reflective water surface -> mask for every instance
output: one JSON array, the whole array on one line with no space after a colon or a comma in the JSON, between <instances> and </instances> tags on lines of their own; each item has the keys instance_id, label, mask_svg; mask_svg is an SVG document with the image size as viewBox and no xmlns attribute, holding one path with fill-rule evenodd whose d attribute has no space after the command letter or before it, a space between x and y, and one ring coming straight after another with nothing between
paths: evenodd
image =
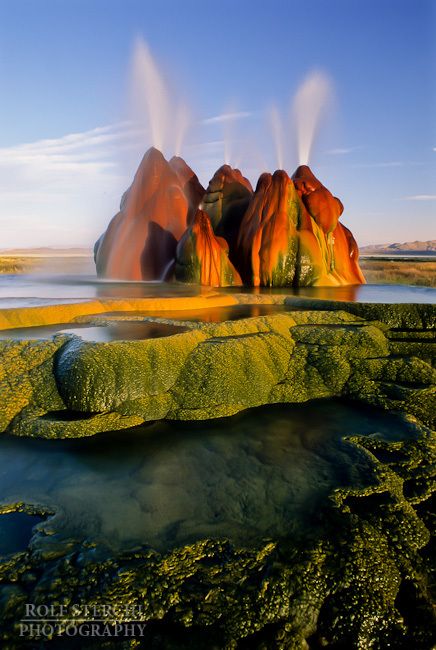
<instances>
[{"instance_id":1,"label":"reflective water surface","mask_svg":"<svg viewBox=\"0 0 436 650\"><path fill-rule=\"evenodd\" d=\"M342 439L345 434L377 435L389 439L400 439L415 435L414 427L400 417L331 400L310 402L302 405L276 405L253 409L229 418L203 422L158 422L119 432L101 434L92 438L73 440L45 440L18 438L3 435L0 439L0 491L3 503L22 501L55 509L58 514L37 526L60 537L89 538L101 540L115 548L128 548L142 543L163 550L205 537L226 537L238 543L248 544L270 536L297 535L316 528L320 511L333 487L366 481L367 459L358 450Z\"/></svg>"},{"instance_id":2,"label":"reflective water surface","mask_svg":"<svg viewBox=\"0 0 436 650\"><path fill-rule=\"evenodd\" d=\"M186 328L179 326L160 323L151 323L120 321L104 326L99 326L72 328L61 330L60 333L69 334L74 334L87 341L102 342L108 342L120 340L139 340L165 337L184 332Z\"/></svg>"},{"instance_id":3,"label":"reflective water surface","mask_svg":"<svg viewBox=\"0 0 436 650\"><path fill-rule=\"evenodd\" d=\"M28 514L24 512L13 512L0 515L0 555L5 555L19 551L25 550L31 538L33 527L38 523L42 522L44 518L38 515Z\"/></svg>"},{"instance_id":4,"label":"reflective water surface","mask_svg":"<svg viewBox=\"0 0 436 650\"><path fill-rule=\"evenodd\" d=\"M0 275L0 309L23 306L33 306L66 302L74 302L96 298L141 298L162 296L167 297L178 297L210 294L210 289L192 285L173 283L145 282L125 282L98 280L95 276L77 275L66 276L58 275L18 275ZM239 287L220 289L221 292L252 293L291 295L346 301L395 303L393 302L436 303L436 289L403 285L369 285L333 287L270 288L255 288Z\"/></svg>"}]
</instances>

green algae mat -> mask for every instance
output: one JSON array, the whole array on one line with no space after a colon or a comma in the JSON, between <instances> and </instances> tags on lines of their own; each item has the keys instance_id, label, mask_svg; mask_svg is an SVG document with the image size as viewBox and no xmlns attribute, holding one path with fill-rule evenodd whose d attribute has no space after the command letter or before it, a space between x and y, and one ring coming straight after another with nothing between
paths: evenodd
<instances>
[{"instance_id":1,"label":"green algae mat","mask_svg":"<svg viewBox=\"0 0 436 650\"><path fill-rule=\"evenodd\" d=\"M161 331L158 337L132 340L80 336L81 329L44 338L0 340L2 502L1 517L22 514L40 522L33 527L11 519L4 526L18 526L16 549L5 548L0 563L1 636L4 647L159 648L431 648L435 641L432 605L434 598L434 379L434 308L428 305L364 305L284 298L283 311L232 321L216 322L135 315ZM52 635L31 639L22 627L27 604L65 606ZM72 605L94 606L108 632L105 638L70 637ZM145 624L136 638L110 638L123 616L113 614L122 603L135 608L135 620ZM130 319L127 311L123 316L95 315L80 318L92 329L111 327L111 319Z\"/></svg>"}]
</instances>

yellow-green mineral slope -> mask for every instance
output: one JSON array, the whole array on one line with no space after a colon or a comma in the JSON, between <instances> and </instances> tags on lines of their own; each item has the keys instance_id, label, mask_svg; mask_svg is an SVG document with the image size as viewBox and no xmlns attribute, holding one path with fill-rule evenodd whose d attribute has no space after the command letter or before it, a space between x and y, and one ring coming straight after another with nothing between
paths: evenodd
<instances>
[{"instance_id":1,"label":"yellow-green mineral slope","mask_svg":"<svg viewBox=\"0 0 436 650\"><path fill-rule=\"evenodd\" d=\"M169 303L152 301L83 303L62 307L61 322L79 320L102 326L113 318L104 312L125 311L119 318L130 319L129 310L149 310L143 318L166 325L174 320L152 318L153 310L196 308L267 301L285 304L283 313L216 323L183 321L185 332L161 338L101 343L83 340L79 335L55 335L49 340L1 340L1 398L0 429L6 434L52 438L88 436L162 418L188 420L229 416L247 408L276 403L295 403L320 398L339 397L401 413L422 431L416 439L389 443L374 437L349 436L348 443L358 448L370 468L365 483L334 490L321 517L322 527L302 544L293 539L266 540L255 548L240 548L226 539L205 539L163 554L146 547L116 555L98 542L75 540L53 545L41 543L0 561L2 639L6 647L32 647L17 639L17 625L25 602L103 605L125 601L142 607L141 619L147 623L145 638L103 647L269 649L336 648L431 648L434 642L432 603L434 596L434 436L435 390L434 349L435 308L427 305L378 305L330 302L279 296L211 295ZM2 328L54 323L56 311L48 307L0 314ZM30 508L24 503L4 504L3 512ZM88 640L83 648L100 648L99 641Z\"/></svg>"}]
</instances>

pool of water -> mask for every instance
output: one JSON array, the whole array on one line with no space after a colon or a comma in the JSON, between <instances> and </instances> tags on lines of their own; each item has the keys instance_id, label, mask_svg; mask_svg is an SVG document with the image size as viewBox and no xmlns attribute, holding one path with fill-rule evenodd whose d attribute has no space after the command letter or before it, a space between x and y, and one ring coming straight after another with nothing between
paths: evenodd
<instances>
[{"instance_id":1,"label":"pool of water","mask_svg":"<svg viewBox=\"0 0 436 650\"><path fill-rule=\"evenodd\" d=\"M157 323L147 323L139 322L120 321L103 326L81 327L61 330L60 333L77 335L85 341L102 342L137 340L166 337L186 331L185 327L173 325Z\"/></svg>"},{"instance_id":2,"label":"pool of water","mask_svg":"<svg viewBox=\"0 0 436 650\"><path fill-rule=\"evenodd\" d=\"M182 321L205 322L220 322L228 320L237 320L252 317L269 315L286 311L290 308L284 305L264 304L248 304L244 305L236 305L224 307L214 307L205 309L187 310L175 310L153 311L152 316L158 318L173 319ZM132 311L130 312L109 312L102 314L96 314L95 317L102 318L150 318L151 314L150 311Z\"/></svg>"},{"instance_id":3,"label":"pool of water","mask_svg":"<svg viewBox=\"0 0 436 650\"><path fill-rule=\"evenodd\" d=\"M28 514L24 512L13 512L11 513L0 514L0 555L6 555L25 550L31 538L33 527L45 519L38 515Z\"/></svg>"},{"instance_id":4,"label":"pool of water","mask_svg":"<svg viewBox=\"0 0 436 650\"><path fill-rule=\"evenodd\" d=\"M428 287L401 285L374 285L369 284L360 286L344 287L309 287L303 290L299 289L295 290L295 295L300 295L308 297L313 297L331 300L377 303L436 303L436 290L432 288Z\"/></svg>"},{"instance_id":5,"label":"pool of water","mask_svg":"<svg viewBox=\"0 0 436 650\"><path fill-rule=\"evenodd\" d=\"M276 405L253 409L229 418L205 422L158 422L119 432L107 433L85 439L52 441L1 436L0 441L0 493L4 503L19 501L34 504L43 504L57 513L41 526L58 538L92 539L101 541L117 549L144 544L163 550L206 537L225 537L242 544L250 544L264 538L303 534L317 527L319 514L333 487L365 481L368 461L357 449L342 439L345 434L377 435L390 440L402 439L416 435L414 427L399 417L374 410L355 407L335 400L322 400L299 405Z\"/></svg>"},{"instance_id":6,"label":"pool of water","mask_svg":"<svg viewBox=\"0 0 436 650\"><path fill-rule=\"evenodd\" d=\"M17 339L21 340L44 339L49 339L54 335L72 327L72 323L61 323L55 325L39 326L33 327L19 328L0 330L0 340ZM83 324L74 324L74 329L78 331L80 329L89 326L85 323Z\"/></svg>"},{"instance_id":7,"label":"pool of water","mask_svg":"<svg viewBox=\"0 0 436 650\"><path fill-rule=\"evenodd\" d=\"M109 342L119 340L139 340L164 337L187 331L187 327L160 323L148 323L137 321L117 321L108 325L90 326L86 323L74 324L73 328L71 323L46 326L10 329L0 331L0 340L16 339L20 340L49 339L56 334L73 334L87 341L98 342Z\"/></svg>"},{"instance_id":8,"label":"pool of water","mask_svg":"<svg viewBox=\"0 0 436 650\"><path fill-rule=\"evenodd\" d=\"M42 276L41 275L0 275L0 309L23 306L34 306L57 303L74 302L99 298L119 299L123 298L172 297L195 296L210 293L210 289L196 286L173 283L145 282L123 282L99 280L94 276L78 275L65 276L59 275ZM239 287L221 289L222 292L277 294L293 295L347 301L398 303L436 303L436 289L403 285L361 285L363 286L329 287L276 288L243 288Z\"/></svg>"},{"instance_id":9,"label":"pool of water","mask_svg":"<svg viewBox=\"0 0 436 650\"><path fill-rule=\"evenodd\" d=\"M16 274L14 275L0 275L0 309L21 306L34 306L67 302L77 302L99 298L139 298L163 296L168 297L193 296L208 292L208 290L198 286L153 282L132 282L100 280L95 276L77 275L30 275Z\"/></svg>"},{"instance_id":10,"label":"pool of water","mask_svg":"<svg viewBox=\"0 0 436 650\"><path fill-rule=\"evenodd\" d=\"M311 298L352 302L385 303L407 303L436 304L436 288L409 285L367 284L365 285L330 287L264 288L244 288L244 293L283 294ZM235 292L236 288L220 289L220 291Z\"/></svg>"}]
</instances>

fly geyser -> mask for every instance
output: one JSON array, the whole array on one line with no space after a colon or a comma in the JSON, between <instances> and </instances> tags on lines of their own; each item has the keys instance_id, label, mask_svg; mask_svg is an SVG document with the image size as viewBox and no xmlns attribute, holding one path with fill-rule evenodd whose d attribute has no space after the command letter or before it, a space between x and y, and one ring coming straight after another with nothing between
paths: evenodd
<instances>
[{"instance_id":1,"label":"fly geyser","mask_svg":"<svg viewBox=\"0 0 436 650\"><path fill-rule=\"evenodd\" d=\"M128 280L159 280L164 278L166 273L171 274L177 244L191 221L205 191L195 174L181 158L174 156L168 163L160 151L152 147L145 154L136 173L132 184L122 197L119 211L112 219L106 231L95 244L94 252L98 276Z\"/></svg>"},{"instance_id":2,"label":"fly geyser","mask_svg":"<svg viewBox=\"0 0 436 650\"><path fill-rule=\"evenodd\" d=\"M192 169L179 156L167 161L159 150L151 147L143 157L132 184L121 200L120 209L95 245L95 259L98 276L126 280L174 280L211 286L335 286L365 283L358 261L358 248L352 233L338 221L344 209L342 203L317 179L307 165L300 165L291 178L284 170L261 174L254 192L249 181L238 170L226 165L218 169L205 191Z\"/></svg>"}]
</instances>

